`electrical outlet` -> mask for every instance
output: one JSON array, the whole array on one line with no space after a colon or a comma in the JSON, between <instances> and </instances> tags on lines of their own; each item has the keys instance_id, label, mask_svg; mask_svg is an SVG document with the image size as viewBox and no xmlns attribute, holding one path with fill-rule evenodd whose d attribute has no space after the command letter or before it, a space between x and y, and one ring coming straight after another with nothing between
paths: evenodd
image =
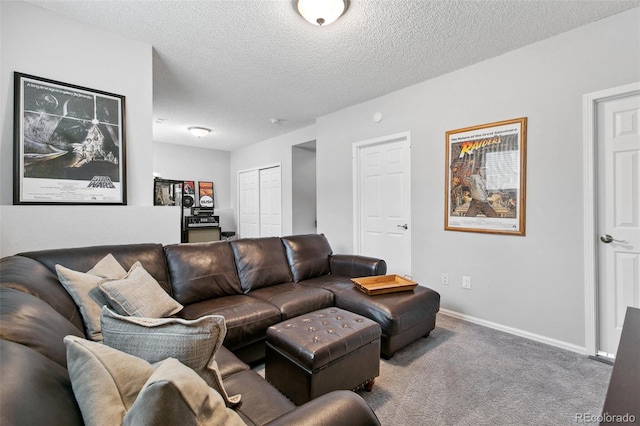
<instances>
[{"instance_id":1,"label":"electrical outlet","mask_svg":"<svg viewBox=\"0 0 640 426\"><path fill-rule=\"evenodd\" d=\"M471 277L469 276L463 276L462 281L462 287L465 289L471 289Z\"/></svg>"},{"instance_id":2,"label":"electrical outlet","mask_svg":"<svg viewBox=\"0 0 640 426\"><path fill-rule=\"evenodd\" d=\"M444 273L442 273L441 276L441 284L444 285L448 285L449 281L449 279L448 274Z\"/></svg>"}]
</instances>

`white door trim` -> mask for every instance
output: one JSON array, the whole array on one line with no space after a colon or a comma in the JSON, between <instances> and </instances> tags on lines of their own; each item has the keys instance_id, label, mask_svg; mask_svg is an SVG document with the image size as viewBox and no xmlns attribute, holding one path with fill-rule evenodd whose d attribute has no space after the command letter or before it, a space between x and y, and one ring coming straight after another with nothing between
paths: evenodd
<instances>
[{"instance_id":1,"label":"white door trim","mask_svg":"<svg viewBox=\"0 0 640 426\"><path fill-rule=\"evenodd\" d=\"M352 143L352 164L353 200L353 221L354 227L353 240L354 254L361 254L361 237L360 233L361 229L361 211L360 206L361 190L359 176L360 166L359 162L360 158L360 150L367 147L374 145L405 140L411 145L410 136L410 132L403 132L395 134L358 142Z\"/></svg>"},{"instance_id":2,"label":"white door trim","mask_svg":"<svg viewBox=\"0 0 640 426\"><path fill-rule=\"evenodd\" d=\"M597 207L597 176L596 169L597 141L596 116L598 103L640 92L640 82L622 86L583 95L583 143L584 147L583 166L583 176L584 186L583 191L584 261L585 299L585 345L586 355L597 356L598 336L598 284L597 219L596 215Z\"/></svg>"}]
</instances>

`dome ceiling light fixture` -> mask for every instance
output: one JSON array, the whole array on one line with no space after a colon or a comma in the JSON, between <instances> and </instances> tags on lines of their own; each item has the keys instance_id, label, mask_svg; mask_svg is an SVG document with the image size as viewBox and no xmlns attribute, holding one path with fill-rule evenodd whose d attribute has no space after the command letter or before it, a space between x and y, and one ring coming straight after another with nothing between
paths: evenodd
<instances>
[{"instance_id":1,"label":"dome ceiling light fixture","mask_svg":"<svg viewBox=\"0 0 640 426\"><path fill-rule=\"evenodd\" d=\"M309 22L318 26L328 25L336 21L339 17L343 15L348 6L348 0L295 0L296 8L299 14Z\"/></svg>"},{"instance_id":2,"label":"dome ceiling light fixture","mask_svg":"<svg viewBox=\"0 0 640 426\"><path fill-rule=\"evenodd\" d=\"M208 128L202 127L193 126L188 128L188 131L193 135L199 138L201 138L209 134L212 130Z\"/></svg>"}]
</instances>

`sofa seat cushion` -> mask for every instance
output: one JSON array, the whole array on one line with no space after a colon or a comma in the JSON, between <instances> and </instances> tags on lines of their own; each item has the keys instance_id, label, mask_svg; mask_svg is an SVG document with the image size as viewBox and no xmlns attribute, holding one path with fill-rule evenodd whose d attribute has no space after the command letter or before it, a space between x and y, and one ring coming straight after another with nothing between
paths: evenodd
<instances>
[{"instance_id":1,"label":"sofa seat cushion","mask_svg":"<svg viewBox=\"0 0 640 426\"><path fill-rule=\"evenodd\" d=\"M322 288L316 287L304 286L294 283L286 283L278 285L262 288L251 292L249 296L262 300L277 307L281 311L282 319L284 320L324 308L332 306L334 301L333 293Z\"/></svg>"},{"instance_id":2,"label":"sofa seat cushion","mask_svg":"<svg viewBox=\"0 0 640 426\"><path fill-rule=\"evenodd\" d=\"M369 296L353 286L334 293L336 306L354 313L359 314L375 321L381 326L383 335L391 336L396 335L416 326L419 322L425 322L439 310L440 295L431 289L421 286L417 286L411 291L400 292Z\"/></svg>"},{"instance_id":3,"label":"sofa seat cushion","mask_svg":"<svg viewBox=\"0 0 640 426\"><path fill-rule=\"evenodd\" d=\"M351 289L355 286L349 277L331 274L302 281L299 284L306 287L322 288L330 291L333 293L347 289Z\"/></svg>"},{"instance_id":4,"label":"sofa seat cushion","mask_svg":"<svg viewBox=\"0 0 640 426\"><path fill-rule=\"evenodd\" d=\"M245 294L257 289L273 285L289 282L293 280L283 245L281 239L276 237L269 237L265 238L245 239L231 241L230 244L234 252L235 262L242 287L242 289Z\"/></svg>"},{"instance_id":5,"label":"sofa seat cushion","mask_svg":"<svg viewBox=\"0 0 640 426\"><path fill-rule=\"evenodd\" d=\"M325 236L321 234L308 234L283 237L282 241L285 247L288 261L295 282L330 274L330 258L332 251L330 246Z\"/></svg>"},{"instance_id":6,"label":"sofa seat cushion","mask_svg":"<svg viewBox=\"0 0 640 426\"><path fill-rule=\"evenodd\" d=\"M279 322L281 318L280 311L274 306L261 300L244 295L222 297L188 305L179 313L180 317L187 319L196 319L205 315L220 315L224 317L227 329L227 334L223 344L232 351L257 341L263 340L268 327Z\"/></svg>"},{"instance_id":7,"label":"sofa seat cushion","mask_svg":"<svg viewBox=\"0 0 640 426\"><path fill-rule=\"evenodd\" d=\"M296 409L295 404L287 398L258 374L253 370L249 369L230 376L224 380L225 388L232 393L242 392L242 403L234 409L245 422L248 425L266 425L271 421L283 415ZM298 419L297 423L290 424L305 424ZM322 424L320 422L313 424Z\"/></svg>"},{"instance_id":8,"label":"sofa seat cushion","mask_svg":"<svg viewBox=\"0 0 640 426\"><path fill-rule=\"evenodd\" d=\"M218 366L219 372L223 379L232 375L239 372L250 369L250 366L242 361L225 346L221 346L216 353L216 359Z\"/></svg>"},{"instance_id":9,"label":"sofa seat cushion","mask_svg":"<svg viewBox=\"0 0 640 426\"><path fill-rule=\"evenodd\" d=\"M170 275L174 298L183 305L193 304L201 301L223 296L243 294L243 292L236 269L233 252L228 242L207 242L203 243L177 244L166 246L165 251Z\"/></svg>"}]
</instances>

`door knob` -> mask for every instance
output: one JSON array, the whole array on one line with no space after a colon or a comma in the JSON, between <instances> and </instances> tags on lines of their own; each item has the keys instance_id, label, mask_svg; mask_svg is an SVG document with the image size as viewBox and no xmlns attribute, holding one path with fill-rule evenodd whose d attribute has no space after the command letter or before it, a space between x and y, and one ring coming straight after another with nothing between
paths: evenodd
<instances>
[{"instance_id":1,"label":"door knob","mask_svg":"<svg viewBox=\"0 0 640 426\"><path fill-rule=\"evenodd\" d=\"M600 240L604 243L608 243L606 244L616 241L614 242L618 242L622 243L627 241L623 240L619 240L615 239L611 236L607 234L603 234L600 238Z\"/></svg>"},{"instance_id":2,"label":"door knob","mask_svg":"<svg viewBox=\"0 0 640 426\"><path fill-rule=\"evenodd\" d=\"M405 225L397 225L397 227L405 229L405 230L408 229L408 224L403 224Z\"/></svg>"}]
</instances>

